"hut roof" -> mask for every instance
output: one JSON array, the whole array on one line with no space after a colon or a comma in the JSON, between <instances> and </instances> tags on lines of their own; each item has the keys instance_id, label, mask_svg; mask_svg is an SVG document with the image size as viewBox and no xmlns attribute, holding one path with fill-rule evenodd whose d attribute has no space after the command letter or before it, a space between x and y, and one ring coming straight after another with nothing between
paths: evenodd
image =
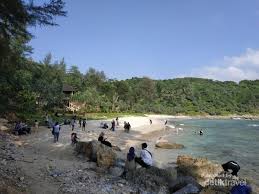
<instances>
[{"instance_id":1,"label":"hut roof","mask_svg":"<svg viewBox=\"0 0 259 194\"><path fill-rule=\"evenodd\" d=\"M74 86L68 85L63 85L63 90L62 88L63 92L73 92L76 90L72 87Z\"/></svg>"}]
</instances>

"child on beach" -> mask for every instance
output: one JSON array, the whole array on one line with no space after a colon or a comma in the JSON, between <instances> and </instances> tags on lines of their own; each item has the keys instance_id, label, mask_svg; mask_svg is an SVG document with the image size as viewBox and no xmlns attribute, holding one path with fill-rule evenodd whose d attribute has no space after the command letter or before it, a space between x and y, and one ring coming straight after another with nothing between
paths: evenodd
<instances>
[{"instance_id":1,"label":"child on beach","mask_svg":"<svg viewBox=\"0 0 259 194\"><path fill-rule=\"evenodd\" d=\"M35 121L35 129L38 129L39 127L39 123L36 119Z\"/></svg>"}]
</instances>

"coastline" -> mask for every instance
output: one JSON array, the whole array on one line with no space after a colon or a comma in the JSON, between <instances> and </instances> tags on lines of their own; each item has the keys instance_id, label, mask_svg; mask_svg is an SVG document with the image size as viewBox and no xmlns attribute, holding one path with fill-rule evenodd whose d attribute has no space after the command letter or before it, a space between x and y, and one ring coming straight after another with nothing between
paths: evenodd
<instances>
[{"instance_id":1,"label":"coastline","mask_svg":"<svg viewBox=\"0 0 259 194\"><path fill-rule=\"evenodd\" d=\"M223 116L223 115L188 115L176 115L152 114L144 114L148 117L160 119L225 119L242 120L259 120L259 115L255 115L247 114L239 115L235 114L227 115Z\"/></svg>"}]
</instances>

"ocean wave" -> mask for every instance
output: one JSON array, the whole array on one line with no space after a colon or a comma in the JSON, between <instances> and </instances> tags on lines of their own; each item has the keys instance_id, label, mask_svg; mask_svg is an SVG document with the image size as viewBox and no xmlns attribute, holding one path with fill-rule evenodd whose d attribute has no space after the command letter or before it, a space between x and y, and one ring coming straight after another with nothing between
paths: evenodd
<instances>
[{"instance_id":1,"label":"ocean wave","mask_svg":"<svg viewBox=\"0 0 259 194\"><path fill-rule=\"evenodd\" d=\"M253 127L259 127L259 124L248 124L248 126Z\"/></svg>"}]
</instances>

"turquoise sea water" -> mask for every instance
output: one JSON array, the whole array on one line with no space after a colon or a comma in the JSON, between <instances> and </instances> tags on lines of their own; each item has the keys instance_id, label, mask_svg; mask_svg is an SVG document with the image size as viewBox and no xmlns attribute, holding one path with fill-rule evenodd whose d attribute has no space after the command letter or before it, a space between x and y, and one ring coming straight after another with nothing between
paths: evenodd
<instances>
[{"instance_id":1,"label":"turquoise sea water","mask_svg":"<svg viewBox=\"0 0 259 194\"><path fill-rule=\"evenodd\" d=\"M241 167L239 174L248 178L259 187L259 121L237 120L204 120L192 119L190 120L183 120L169 121L169 125L174 123L179 127L183 128L183 130L178 132L165 132L166 138L170 141L185 145L185 149L179 150L170 150L156 149L155 154L155 160L162 162L160 163L175 161L178 154L188 154L194 156L206 157L210 160L220 163L223 163L232 160L238 162ZM204 134L203 136L196 134L194 134L203 128Z\"/></svg>"}]
</instances>

